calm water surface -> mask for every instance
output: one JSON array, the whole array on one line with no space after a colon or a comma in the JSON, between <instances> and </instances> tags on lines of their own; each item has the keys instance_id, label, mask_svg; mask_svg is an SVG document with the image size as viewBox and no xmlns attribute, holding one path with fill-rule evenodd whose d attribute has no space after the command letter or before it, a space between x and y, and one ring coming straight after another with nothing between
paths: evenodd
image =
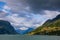
<instances>
[{"instance_id":1,"label":"calm water surface","mask_svg":"<svg viewBox=\"0 0 60 40\"><path fill-rule=\"evenodd\" d=\"M60 36L50 36L38 35L33 36L23 35L0 35L0 40L60 40Z\"/></svg>"}]
</instances>

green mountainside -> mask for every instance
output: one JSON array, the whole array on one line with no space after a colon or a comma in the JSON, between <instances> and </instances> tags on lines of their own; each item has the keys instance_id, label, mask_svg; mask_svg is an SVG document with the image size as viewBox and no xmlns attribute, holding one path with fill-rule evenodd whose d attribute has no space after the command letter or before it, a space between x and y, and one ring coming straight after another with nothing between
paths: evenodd
<instances>
[{"instance_id":1,"label":"green mountainside","mask_svg":"<svg viewBox=\"0 0 60 40\"><path fill-rule=\"evenodd\" d=\"M55 16L57 17L51 20L50 19L46 21L43 25L29 33L27 34L32 35L60 35L60 15L57 15L59 16Z\"/></svg>"}]
</instances>

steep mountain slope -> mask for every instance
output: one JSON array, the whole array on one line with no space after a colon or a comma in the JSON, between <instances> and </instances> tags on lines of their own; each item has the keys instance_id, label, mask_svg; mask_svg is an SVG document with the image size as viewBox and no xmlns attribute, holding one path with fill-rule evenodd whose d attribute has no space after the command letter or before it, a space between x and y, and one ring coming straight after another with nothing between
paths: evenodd
<instances>
[{"instance_id":1,"label":"steep mountain slope","mask_svg":"<svg viewBox=\"0 0 60 40\"><path fill-rule=\"evenodd\" d=\"M60 35L60 15L57 15L59 16L55 16L57 17L51 20L50 19L48 20L41 26L35 30L34 30L31 32L27 34L34 35Z\"/></svg>"},{"instance_id":2,"label":"steep mountain slope","mask_svg":"<svg viewBox=\"0 0 60 40\"><path fill-rule=\"evenodd\" d=\"M11 25L8 21L0 20L0 34L18 34Z\"/></svg>"}]
</instances>

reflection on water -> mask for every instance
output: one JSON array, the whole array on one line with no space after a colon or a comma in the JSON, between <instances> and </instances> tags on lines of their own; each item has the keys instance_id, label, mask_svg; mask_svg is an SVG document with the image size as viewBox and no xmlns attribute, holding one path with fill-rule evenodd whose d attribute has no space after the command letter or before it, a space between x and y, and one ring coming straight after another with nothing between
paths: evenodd
<instances>
[{"instance_id":1,"label":"reflection on water","mask_svg":"<svg viewBox=\"0 0 60 40\"><path fill-rule=\"evenodd\" d=\"M50 36L38 35L33 36L23 35L0 35L0 40L60 40L60 36Z\"/></svg>"}]
</instances>

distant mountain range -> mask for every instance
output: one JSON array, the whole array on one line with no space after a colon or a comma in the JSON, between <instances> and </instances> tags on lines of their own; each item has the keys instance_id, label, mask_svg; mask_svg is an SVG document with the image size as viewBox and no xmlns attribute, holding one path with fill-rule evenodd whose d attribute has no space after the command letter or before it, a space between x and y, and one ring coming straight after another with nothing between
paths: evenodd
<instances>
[{"instance_id":1,"label":"distant mountain range","mask_svg":"<svg viewBox=\"0 0 60 40\"><path fill-rule=\"evenodd\" d=\"M26 34L32 31L33 29L34 28L30 28L26 30L22 30L18 29L15 31L20 34Z\"/></svg>"},{"instance_id":2,"label":"distant mountain range","mask_svg":"<svg viewBox=\"0 0 60 40\"><path fill-rule=\"evenodd\" d=\"M29 33L27 34L34 35L60 35L60 15L56 16L54 19L50 19L46 21L43 25Z\"/></svg>"},{"instance_id":3,"label":"distant mountain range","mask_svg":"<svg viewBox=\"0 0 60 40\"><path fill-rule=\"evenodd\" d=\"M13 27L8 21L0 20L0 34L18 34Z\"/></svg>"}]
</instances>

